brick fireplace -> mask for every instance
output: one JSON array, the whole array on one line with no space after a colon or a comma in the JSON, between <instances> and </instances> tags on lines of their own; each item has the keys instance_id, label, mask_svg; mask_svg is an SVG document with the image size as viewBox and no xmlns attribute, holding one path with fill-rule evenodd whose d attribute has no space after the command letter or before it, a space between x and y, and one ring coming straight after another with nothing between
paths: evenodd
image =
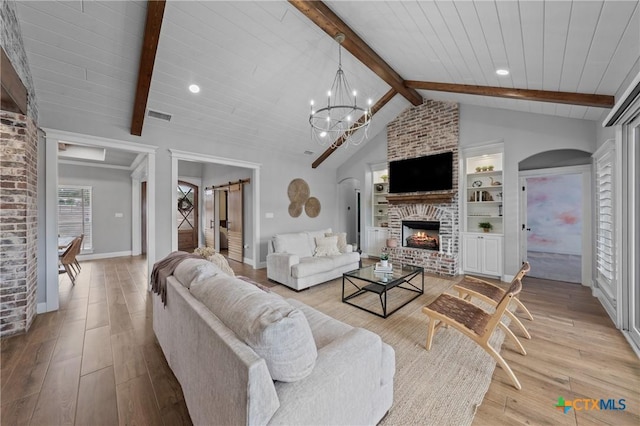
<instances>
[{"instance_id":1,"label":"brick fireplace","mask_svg":"<svg viewBox=\"0 0 640 426\"><path fill-rule=\"evenodd\" d=\"M454 103L426 100L423 104L406 110L388 125L388 161L402 160L451 151L453 155L453 190L424 193L389 195L389 236L398 240L398 246L390 250L390 256L392 261L421 266L425 268L425 272L452 276L457 274L459 267L459 255L458 172L458 154L459 120L458 105ZM439 224L437 232L438 244L437 250L430 248L407 247L403 239L403 222L430 222Z\"/></svg>"}]
</instances>

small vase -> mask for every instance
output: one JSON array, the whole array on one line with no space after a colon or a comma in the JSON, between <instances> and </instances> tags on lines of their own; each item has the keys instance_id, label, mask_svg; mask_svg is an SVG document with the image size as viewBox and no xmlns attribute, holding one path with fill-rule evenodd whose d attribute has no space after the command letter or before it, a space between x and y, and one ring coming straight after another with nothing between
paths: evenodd
<instances>
[{"instance_id":1,"label":"small vase","mask_svg":"<svg viewBox=\"0 0 640 426\"><path fill-rule=\"evenodd\" d=\"M382 260L380 261L381 267L387 268L385 267L388 267L388 260Z\"/></svg>"},{"instance_id":2,"label":"small vase","mask_svg":"<svg viewBox=\"0 0 640 426\"><path fill-rule=\"evenodd\" d=\"M482 228L484 233L487 233L491 230L489 228Z\"/></svg>"}]
</instances>

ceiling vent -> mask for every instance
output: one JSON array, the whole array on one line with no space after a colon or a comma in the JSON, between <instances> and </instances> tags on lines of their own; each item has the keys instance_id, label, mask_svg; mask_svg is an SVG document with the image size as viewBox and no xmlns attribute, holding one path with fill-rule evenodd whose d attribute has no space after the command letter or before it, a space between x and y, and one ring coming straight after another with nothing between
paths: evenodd
<instances>
[{"instance_id":1,"label":"ceiling vent","mask_svg":"<svg viewBox=\"0 0 640 426\"><path fill-rule=\"evenodd\" d=\"M314 153L314 152L309 150L305 150L304 153L306 155L313 155Z\"/></svg>"},{"instance_id":2,"label":"ceiling vent","mask_svg":"<svg viewBox=\"0 0 640 426\"><path fill-rule=\"evenodd\" d=\"M169 122L171 120L172 116L171 114L164 113L152 110L148 110L148 116L154 118L162 120Z\"/></svg>"}]
</instances>

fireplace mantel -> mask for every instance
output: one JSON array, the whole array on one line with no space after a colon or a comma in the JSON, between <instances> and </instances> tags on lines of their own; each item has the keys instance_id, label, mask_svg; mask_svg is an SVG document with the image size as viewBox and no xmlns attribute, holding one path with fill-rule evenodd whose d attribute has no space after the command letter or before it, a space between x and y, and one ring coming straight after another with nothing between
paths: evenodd
<instances>
[{"instance_id":1,"label":"fireplace mantel","mask_svg":"<svg viewBox=\"0 0 640 426\"><path fill-rule=\"evenodd\" d=\"M388 195L386 198L390 204L431 204L450 203L456 192L451 191L449 192L417 194L402 194Z\"/></svg>"}]
</instances>

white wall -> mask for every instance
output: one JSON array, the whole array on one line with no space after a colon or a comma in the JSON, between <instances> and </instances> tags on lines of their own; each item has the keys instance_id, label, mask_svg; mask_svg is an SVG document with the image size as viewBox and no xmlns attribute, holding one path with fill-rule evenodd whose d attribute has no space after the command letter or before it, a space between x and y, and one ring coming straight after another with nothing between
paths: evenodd
<instances>
[{"instance_id":1,"label":"white wall","mask_svg":"<svg viewBox=\"0 0 640 426\"><path fill-rule=\"evenodd\" d=\"M62 164L59 164L59 185L76 185L92 187L92 230L93 254L118 253L132 250L132 195L131 172L127 170L112 169L97 167ZM115 217L115 213L122 213L124 217Z\"/></svg>"},{"instance_id":2,"label":"white wall","mask_svg":"<svg viewBox=\"0 0 640 426\"><path fill-rule=\"evenodd\" d=\"M361 210L360 214L361 218L361 243L364 244L364 238L366 231L366 227L372 226L372 186L371 165L383 163L387 163L387 135L386 128L377 135L365 143L366 145L339 167L337 171L337 181L340 182L349 178L354 178L360 181L361 199Z\"/></svg>"},{"instance_id":3,"label":"white wall","mask_svg":"<svg viewBox=\"0 0 640 426\"><path fill-rule=\"evenodd\" d=\"M481 145L493 141L504 140L504 209L505 275L513 275L519 269L520 261L519 245L520 231L519 206L518 163L531 156L546 151L562 149L574 149L594 153L596 146L597 128L598 122L567 118L465 105L460 105L460 149Z\"/></svg>"},{"instance_id":4,"label":"white wall","mask_svg":"<svg viewBox=\"0 0 640 426\"><path fill-rule=\"evenodd\" d=\"M195 135L173 132L170 124L160 123L146 117L142 137L129 135L129 123L117 125L103 121L101 117L97 117L79 110L69 115L61 111L47 111L41 120L41 127L50 128L155 146L159 147L156 154L156 228L155 232L156 244L156 260L166 256L171 250L172 208L171 199L174 189L171 180L171 161L170 148L188 152L197 153L260 164L260 190L262 218L260 220L260 262L265 261L267 252L266 243L270 237L277 233L334 227L336 215L337 196L336 169L322 166L312 170L311 165L315 157L304 155L303 151L308 148L304 141L300 141L300 151L292 153L265 149L247 149L242 145L226 143L213 134L205 138ZM321 214L312 220L303 213L299 218L291 218L288 214L287 186L293 178L303 178L309 183L311 194L321 201ZM265 219L263 215L268 212L273 213L275 218ZM260 135L247 135L247 140L255 140Z\"/></svg>"}]
</instances>

